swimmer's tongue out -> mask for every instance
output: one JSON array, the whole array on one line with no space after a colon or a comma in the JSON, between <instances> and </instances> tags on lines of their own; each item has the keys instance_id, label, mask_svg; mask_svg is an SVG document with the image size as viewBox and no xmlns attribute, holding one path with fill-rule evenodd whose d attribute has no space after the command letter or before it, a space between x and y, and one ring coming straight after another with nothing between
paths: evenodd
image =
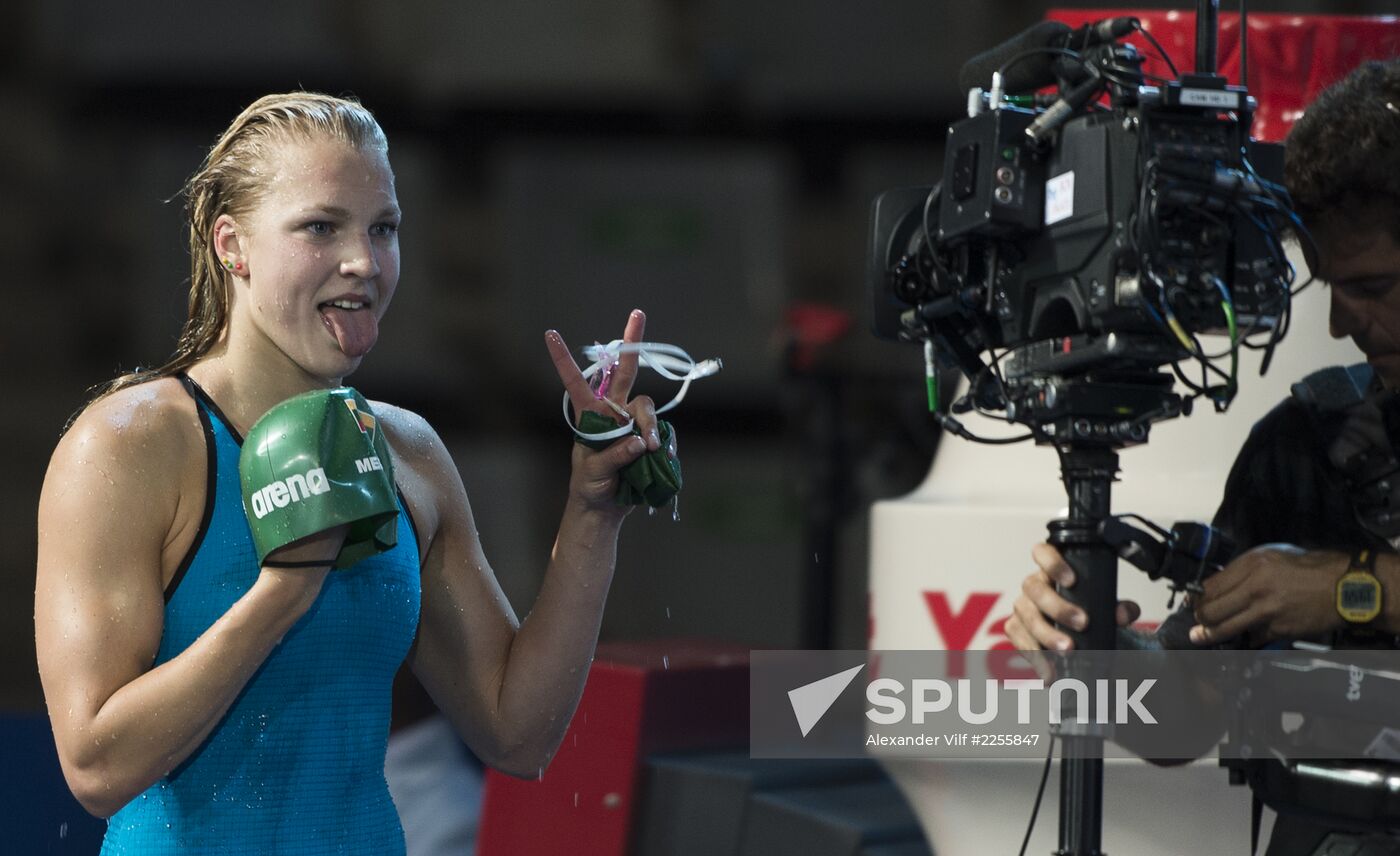
<instances>
[{"instance_id":1,"label":"swimmer's tongue out","mask_svg":"<svg viewBox=\"0 0 1400 856\"><path fill-rule=\"evenodd\" d=\"M334 306L326 305L320 308L322 318L336 339L341 350L349 357L360 357L369 352L377 340L378 334L378 320L375 313L369 307L353 310L342 309Z\"/></svg>"}]
</instances>

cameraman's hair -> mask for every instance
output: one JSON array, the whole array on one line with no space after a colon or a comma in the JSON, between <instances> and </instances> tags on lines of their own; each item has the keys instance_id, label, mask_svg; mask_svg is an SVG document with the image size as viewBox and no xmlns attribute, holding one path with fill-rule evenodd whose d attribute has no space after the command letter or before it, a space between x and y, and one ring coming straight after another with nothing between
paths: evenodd
<instances>
[{"instance_id":1,"label":"cameraman's hair","mask_svg":"<svg viewBox=\"0 0 1400 856\"><path fill-rule=\"evenodd\" d=\"M1400 241L1400 58L1365 63L1319 95L1294 125L1285 143L1285 181L1297 211L1308 226L1316 226L1322 217L1339 215L1350 223L1386 221L1393 237Z\"/></svg>"}]
</instances>

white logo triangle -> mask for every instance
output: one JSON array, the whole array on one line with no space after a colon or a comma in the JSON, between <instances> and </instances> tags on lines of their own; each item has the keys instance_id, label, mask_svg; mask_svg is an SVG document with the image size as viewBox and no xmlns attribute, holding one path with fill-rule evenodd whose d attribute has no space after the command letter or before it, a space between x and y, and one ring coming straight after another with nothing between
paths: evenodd
<instances>
[{"instance_id":1,"label":"white logo triangle","mask_svg":"<svg viewBox=\"0 0 1400 856\"><path fill-rule=\"evenodd\" d=\"M788 695L803 737L805 737L825 714L864 666L863 664L788 691Z\"/></svg>"}]
</instances>

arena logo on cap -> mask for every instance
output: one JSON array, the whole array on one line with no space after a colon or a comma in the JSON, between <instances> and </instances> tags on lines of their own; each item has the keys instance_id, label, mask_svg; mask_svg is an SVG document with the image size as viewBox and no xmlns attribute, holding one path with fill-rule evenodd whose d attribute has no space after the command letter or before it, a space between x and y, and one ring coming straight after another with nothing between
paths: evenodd
<instances>
[{"instance_id":1,"label":"arena logo on cap","mask_svg":"<svg viewBox=\"0 0 1400 856\"><path fill-rule=\"evenodd\" d=\"M292 474L282 480L275 481L251 494L250 501L255 518L262 519L275 508L284 508L309 496L327 493L330 489L328 479L323 468L318 467L309 470L303 474Z\"/></svg>"}]
</instances>

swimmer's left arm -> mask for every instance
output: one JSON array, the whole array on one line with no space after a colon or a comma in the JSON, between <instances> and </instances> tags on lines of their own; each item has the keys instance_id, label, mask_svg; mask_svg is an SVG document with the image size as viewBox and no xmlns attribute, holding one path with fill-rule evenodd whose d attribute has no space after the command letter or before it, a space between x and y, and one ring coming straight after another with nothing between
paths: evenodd
<instances>
[{"instance_id":1,"label":"swimmer's left arm","mask_svg":"<svg viewBox=\"0 0 1400 856\"><path fill-rule=\"evenodd\" d=\"M518 622L485 557L461 479L441 439L423 422L407 433L410 442L396 443L396 459L404 459L421 485L417 501L405 485L409 503L431 509L430 514L415 514L427 543L422 572L423 597L418 637L410 659L415 673L460 734L484 761L505 772L533 778L548 764L565 733L586 682L615 565L617 536L628 509L615 503L619 470L659 444L655 435L656 416L650 398L628 399L636 356L614 374L608 396L629 411L642 435L624 437L599 452L574 443L568 497L549 565L532 610L523 622ZM592 394L557 333L546 341L571 397ZM646 318L638 311L629 318L624 340L640 342Z\"/></svg>"},{"instance_id":2,"label":"swimmer's left arm","mask_svg":"<svg viewBox=\"0 0 1400 856\"><path fill-rule=\"evenodd\" d=\"M427 457L417 464L396 443L396 458L415 474L400 480L426 545L421 575L422 603L418 634L409 662L416 675L461 736L487 764L512 774L531 778L547 765L564 734L587 677L614 568L617 536L625 511L611 506L603 510L585 507L570 496L547 572L531 613L519 623L483 552L467 495L450 455L434 433ZM629 461L637 456L624 448L590 453Z\"/></svg>"}]
</instances>

